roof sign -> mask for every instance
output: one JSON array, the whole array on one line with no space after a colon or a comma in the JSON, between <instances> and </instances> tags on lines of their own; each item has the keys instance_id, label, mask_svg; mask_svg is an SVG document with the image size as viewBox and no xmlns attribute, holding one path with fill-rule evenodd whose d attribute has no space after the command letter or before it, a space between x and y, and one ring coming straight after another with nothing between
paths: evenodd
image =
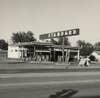
<instances>
[{"instance_id":1,"label":"roof sign","mask_svg":"<svg viewBox=\"0 0 100 98\"><path fill-rule=\"evenodd\" d=\"M72 36L79 35L79 30L80 32L79 28L75 29L74 29L62 31L55 32L44 34L42 34L39 36L40 40L47 39L55 38L59 37L68 36Z\"/></svg>"}]
</instances>

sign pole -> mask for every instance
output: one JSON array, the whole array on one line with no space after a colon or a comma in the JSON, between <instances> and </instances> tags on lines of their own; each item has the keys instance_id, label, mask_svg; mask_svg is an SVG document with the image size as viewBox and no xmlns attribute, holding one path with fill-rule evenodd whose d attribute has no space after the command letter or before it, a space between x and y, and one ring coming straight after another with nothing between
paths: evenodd
<instances>
[{"instance_id":1,"label":"sign pole","mask_svg":"<svg viewBox=\"0 0 100 98\"><path fill-rule=\"evenodd\" d=\"M65 51L64 47L65 43L64 45L65 39L64 35L62 38L63 38L62 47L62 58L64 63L64 49Z\"/></svg>"}]
</instances>

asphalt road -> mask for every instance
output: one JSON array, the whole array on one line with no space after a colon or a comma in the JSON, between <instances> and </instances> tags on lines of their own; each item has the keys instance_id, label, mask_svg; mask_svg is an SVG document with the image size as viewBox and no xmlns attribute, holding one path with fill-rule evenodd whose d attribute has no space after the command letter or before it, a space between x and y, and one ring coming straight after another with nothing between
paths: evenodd
<instances>
[{"instance_id":1,"label":"asphalt road","mask_svg":"<svg viewBox=\"0 0 100 98\"><path fill-rule=\"evenodd\" d=\"M25 63L13 63L15 64L11 63L12 64L8 63L10 64L6 63L0 63L0 74L12 74L16 73L14 74L19 73L46 73L50 72L48 73L57 72L89 72L87 71L95 72L93 71L98 72L96 71L100 72L100 65L99 63L95 64L92 64L88 67L83 67L76 64L76 65L61 64L56 64L52 63L54 64L48 63L40 64L42 63L37 64Z\"/></svg>"},{"instance_id":2,"label":"asphalt road","mask_svg":"<svg viewBox=\"0 0 100 98\"><path fill-rule=\"evenodd\" d=\"M89 98L89 96L92 96L91 98L94 98L93 96L97 96L95 98L99 97L97 98L100 98L100 72L59 72L61 73L58 72L54 73L35 73L11 74L0 74L0 98L49 98L48 96L51 94L55 94L55 93L64 89L73 89L78 91L79 92L72 97L75 98L81 98L80 96L84 96L82 98Z\"/></svg>"}]
</instances>

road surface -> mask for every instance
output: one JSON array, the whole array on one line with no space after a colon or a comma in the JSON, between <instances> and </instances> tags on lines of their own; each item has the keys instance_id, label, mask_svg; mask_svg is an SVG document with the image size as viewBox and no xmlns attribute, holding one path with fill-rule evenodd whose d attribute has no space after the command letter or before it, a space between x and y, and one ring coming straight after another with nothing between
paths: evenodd
<instances>
[{"instance_id":1,"label":"road surface","mask_svg":"<svg viewBox=\"0 0 100 98\"><path fill-rule=\"evenodd\" d=\"M81 96L84 96L84 97L81 98L86 98L85 96L88 96L87 98L89 98L89 96L98 96L98 98L100 98L100 72L58 72L54 73L29 73L11 74L0 74L0 98L49 98L48 96L51 94L55 94L57 91L61 91L63 89L74 89L78 91L78 93L77 94L73 96L73 98L77 98Z\"/></svg>"}]
</instances>

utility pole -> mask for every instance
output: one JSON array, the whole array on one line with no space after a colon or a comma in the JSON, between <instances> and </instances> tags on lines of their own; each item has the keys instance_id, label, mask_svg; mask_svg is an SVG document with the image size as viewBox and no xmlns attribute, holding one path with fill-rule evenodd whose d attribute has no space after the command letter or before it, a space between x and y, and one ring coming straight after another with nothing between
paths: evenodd
<instances>
[{"instance_id":1,"label":"utility pole","mask_svg":"<svg viewBox=\"0 0 100 98\"><path fill-rule=\"evenodd\" d=\"M63 39L62 44L62 57L64 63L64 57L65 57L64 53L65 47L65 32L63 32L63 34L62 41Z\"/></svg>"}]
</instances>

